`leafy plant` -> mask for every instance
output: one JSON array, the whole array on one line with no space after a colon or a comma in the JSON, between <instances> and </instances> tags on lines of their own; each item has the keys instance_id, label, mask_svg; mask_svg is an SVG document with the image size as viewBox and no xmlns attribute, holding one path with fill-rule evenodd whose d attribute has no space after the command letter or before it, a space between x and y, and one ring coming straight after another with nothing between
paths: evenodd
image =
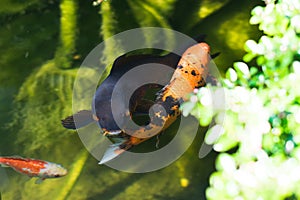
<instances>
[{"instance_id":1,"label":"leafy plant","mask_svg":"<svg viewBox=\"0 0 300 200\"><path fill-rule=\"evenodd\" d=\"M245 44L246 55L242 58L244 62L237 62L233 64L233 68L228 69L225 77L220 81L224 88L209 86L200 89L190 96L190 101L182 105L183 115L191 114L197 117L201 125L206 126L214 120L214 124L208 131L205 138L206 143L213 145L214 150L220 152L216 164L217 171L210 176L210 186L206 191L207 199L295 199L300 198L300 178L299 174L300 158L300 91L297 86L300 80L300 64L299 60L300 48L300 26L299 22L300 16L300 1L280 0L266 2L265 7L257 6L252 10L250 24L257 24L263 35L258 42L249 39ZM236 149L235 153L228 153L232 148ZM253 64L252 59L256 60L257 66Z\"/></svg>"}]
</instances>

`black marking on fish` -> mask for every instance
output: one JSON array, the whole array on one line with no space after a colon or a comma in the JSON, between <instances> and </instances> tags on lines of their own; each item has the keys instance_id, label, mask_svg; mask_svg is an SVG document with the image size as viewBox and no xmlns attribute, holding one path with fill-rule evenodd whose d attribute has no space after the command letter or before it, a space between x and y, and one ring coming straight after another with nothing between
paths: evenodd
<instances>
[{"instance_id":1,"label":"black marking on fish","mask_svg":"<svg viewBox=\"0 0 300 200\"><path fill-rule=\"evenodd\" d=\"M193 71L192 69L191 73L194 77L195 76L197 75L194 69Z\"/></svg>"},{"instance_id":2,"label":"black marking on fish","mask_svg":"<svg viewBox=\"0 0 300 200\"><path fill-rule=\"evenodd\" d=\"M209 73L206 79L206 82L211 84L212 85L216 86L217 84L218 86L218 80L215 78L217 77L215 77L210 74Z\"/></svg>"},{"instance_id":3,"label":"black marking on fish","mask_svg":"<svg viewBox=\"0 0 300 200\"><path fill-rule=\"evenodd\" d=\"M198 85L197 88L205 85L205 80L202 78L201 77L200 81L197 82Z\"/></svg>"}]
</instances>

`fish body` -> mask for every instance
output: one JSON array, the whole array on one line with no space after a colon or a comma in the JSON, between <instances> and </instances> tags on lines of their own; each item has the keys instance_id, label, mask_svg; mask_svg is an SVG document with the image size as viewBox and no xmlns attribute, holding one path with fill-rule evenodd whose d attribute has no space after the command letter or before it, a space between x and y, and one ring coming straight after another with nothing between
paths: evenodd
<instances>
[{"instance_id":1,"label":"fish body","mask_svg":"<svg viewBox=\"0 0 300 200\"><path fill-rule=\"evenodd\" d=\"M170 81L162 90L158 92L157 98L155 104L149 112L151 120L149 124L136 130L125 130L127 132L119 135L125 140L118 144L111 145L111 146L104 155L99 164L102 164L114 158L123 152L138 144L147 140L158 134L163 130L169 127L178 117L181 113L179 109L181 103L186 100L187 95L197 88L204 86L209 75L208 65L211 59L210 54L210 48L208 44L204 43L199 43L187 49L182 56Z\"/></svg>"},{"instance_id":2,"label":"fish body","mask_svg":"<svg viewBox=\"0 0 300 200\"><path fill-rule=\"evenodd\" d=\"M109 76L97 90L94 99L92 108L94 108L93 112L99 120L98 122L103 131L105 135L112 135L120 130L122 126L125 126L126 122L131 116L135 112L139 113L143 113L143 110L139 110L138 107L148 89L160 87L156 84L149 84L142 86L136 90L130 99L129 104L129 111L127 105L128 101L126 101L126 91L133 87L134 83L135 82L131 83L132 80L126 81L126 85L122 85L122 92L118 95L118 99L113 99L119 103L114 103L114 117L111 109L112 101L112 97L115 85L124 74L135 67L151 63L152 66L156 64L160 64L169 66L174 69L176 65L180 58L180 56L173 54L169 54L165 56L142 55L127 57L122 57L118 58L114 64ZM171 77L172 74L163 74L154 70L151 75L158 80L163 80L167 76ZM151 101L148 101L147 106L152 106ZM149 107L146 106L146 110L148 111ZM118 120L118 125L115 120Z\"/></svg>"},{"instance_id":3,"label":"fish body","mask_svg":"<svg viewBox=\"0 0 300 200\"><path fill-rule=\"evenodd\" d=\"M9 167L22 174L26 175L30 177L37 177L39 178L37 182L37 183L44 180L48 178L56 178L64 176L67 174L67 170L65 168L58 164L46 161L35 159L30 158L14 157L0 157L0 165L4 167Z\"/></svg>"},{"instance_id":4,"label":"fish body","mask_svg":"<svg viewBox=\"0 0 300 200\"><path fill-rule=\"evenodd\" d=\"M97 89L93 99L92 106L92 110L83 110L62 120L62 124L65 128L70 129L77 129L95 121L99 124L105 135L112 135L117 131L121 129L114 119L111 107L112 101L112 97L115 86L122 76L127 72L137 66L151 63L156 64L160 64L169 66L175 68L177 63L181 57L177 55L172 53L164 56L142 55L133 55L129 56L125 55L118 57L113 64L112 68L109 75L101 84ZM129 113L138 112L144 112L148 107L144 104L143 110L138 110L142 106L138 106L141 102L145 103L143 97L147 90L151 88L155 88L160 87L156 84L149 84L141 87L136 90L130 100ZM119 103L117 104L119 107L114 109L120 112L117 112L118 119L122 119L125 114L126 102L122 101L125 97L125 93L124 96L120 95ZM126 82L129 84L122 87L125 92L127 88L131 88L130 82ZM163 78L164 75L157 73L153 76L157 76L157 79ZM149 100L147 105L151 106L151 102Z\"/></svg>"},{"instance_id":5,"label":"fish body","mask_svg":"<svg viewBox=\"0 0 300 200\"><path fill-rule=\"evenodd\" d=\"M200 43L187 49L180 60L174 73L168 85L165 86L158 94L157 98L155 102L156 106L150 111L151 121L148 125L132 132L126 142L121 146L123 150L127 150L132 146L136 145L158 134L157 130L163 130L170 126L177 118L181 114L179 108L181 103L186 100L187 95L195 89L205 85L208 74L208 65L210 61L210 50L209 46L205 43Z\"/></svg>"},{"instance_id":6,"label":"fish body","mask_svg":"<svg viewBox=\"0 0 300 200\"><path fill-rule=\"evenodd\" d=\"M146 64L160 64L168 66L174 69L176 68L177 64L181 57L182 56L174 53L170 53L164 56L146 55L122 55L115 60L109 75L101 84L97 89L92 104L92 110L83 110L62 120L62 125L68 129L77 129L87 125L87 124L97 121L103 131L104 135L115 135L119 133L120 128L115 121L114 116L116 116L119 120L126 116L128 111L124 111L128 102L124 102L121 94L118 106L120 107L115 109L120 111L113 116L111 106L112 95L116 84L124 74L134 68L134 67ZM155 84L149 84L138 88L130 100L129 111L130 115L135 112L138 113L145 113L152 105L151 101L145 102L143 98L146 91L151 88L157 88L161 86ZM157 80L165 79L166 76L172 76L172 74L162 74L156 71L151 74L151 76L156 77ZM191 44L185 44L181 49L177 51L180 54L184 52ZM198 42L204 41L205 35L201 35L194 39ZM124 89L133 87L129 84L123 87Z\"/></svg>"},{"instance_id":7,"label":"fish body","mask_svg":"<svg viewBox=\"0 0 300 200\"><path fill-rule=\"evenodd\" d=\"M62 124L65 128L76 129L93 122L97 121L103 131L104 135L108 137L114 144L109 147L100 164L107 162L123 152L140 143L158 134L172 124L177 118L181 114L179 108L180 104L186 99L187 94L191 93L194 89L205 85L207 79L211 78L208 73L208 64L211 60L209 47L201 38L197 44L184 49L182 56L171 53L164 56L142 55L135 55L131 56L123 55L116 59L113 65L109 75L98 88L95 94L91 111L81 111L62 120ZM116 84L125 73L136 67L148 63L156 63L166 65L175 69L174 73L169 75L170 81L158 94L155 102L144 103L143 96L148 89L158 87L156 84L141 86L134 94L130 100L129 111L125 109L126 102L122 97L122 93L118 100L117 109L117 113L112 114L112 94ZM134 130L125 129L126 125L126 120L131 119L133 113L146 112L150 115L151 122L145 126ZM154 72L151 76L156 77L158 80L163 78L167 75L159 72ZM124 120L123 127L116 123L115 118ZM128 88L132 87L129 82ZM154 109L149 110L152 105ZM218 56L218 53L213 56L212 57Z\"/></svg>"}]
</instances>

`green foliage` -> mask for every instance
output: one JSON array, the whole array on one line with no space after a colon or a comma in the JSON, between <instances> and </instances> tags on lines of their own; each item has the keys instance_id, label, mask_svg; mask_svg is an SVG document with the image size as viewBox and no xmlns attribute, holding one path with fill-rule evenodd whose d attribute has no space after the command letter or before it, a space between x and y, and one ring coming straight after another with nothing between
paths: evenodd
<instances>
[{"instance_id":1,"label":"green foliage","mask_svg":"<svg viewBox=\"0 0 300 200\"><path fill-rule=\"evenodd\" d=\"M118 23L115 9L111 4L113 3L109 2L104 2L106 3L101 4L101 10L100 14L102 15L102 23L100 31L104 41L105 40L108 39L119 32L120 32L119 24ZM113 61L115 58L115 52L120 53L121 53L123 48L119 41L112 40L111 39L109 44L105 46L104 57L102 62L103 62L108 65L109 64L113 64L109 61Z\"/></svg>"},{"instance_id":2,"label":"green foliage","mask_svg":"<svg viewBox=\"0 0 300 200\"><path fill-rule=\"evenodd\" d=\"M68 70L62 71L55 65L53 61L50 61L45 64L28 78L20 89L19 93L16 97L16 106L15 125L19 129L17 142L27 149L22 151L28 153L32 153L44 147L50 147L51 145L55 145L54 140L59 141L66 135L62 134L57 135L57 133L63 133L64 129L60 126L49 126L49 124L57 124L60 118L62 118L72 111L70 107L66 105L71 105L73 95L65 91L72 91L73 85L76 75L77 70ZM29 143L24 142L29 138L33 141ZM37 122L39 123L32 123Z\"/></svg>"},{"instance_id":3,"label":"green foliage","mask_svg":"<svg viewBox=\"0 0 300 200\"><path fill-rule=\"evenodd\" d=\"M214 124L206 135L205 141L209 144L213 144L214 150L221 152L216 163L217 172L213 173L210 178L210 187L206 190L207 199L295 199L300 198L300 178L299 174L300 156L300 91L297 86L300 80L300 64L299 60L300 44L299 29L300 1L281 0L268 2L265 7L258 6L253 9L250 24L259 24L259 28L264 34L258 41L248 40L245 44L246 55L242 58L244 62L236 62L226 73L226 77L220 81L224 87L210 86L200 89L190 96L190 101L182 105L184 115L191 114L197 117L201 125L207 126L214 118ZM255 58L258 68L246 63ZM236 152L230 154L225 152L236 147Z\"/></svg>"},{"instance_id":4,"label":"green foliage","mask_svg":"<svg viewBox=\"0 0 300 200\"><path fill-rule=\"evenodd\" d=\"M72 59L74 55L75 51L76 38L77 34L77 1L73 0L62 0L61 4L60 5L61 12L60 21L60 44L57 50L55 57L55 61L57 66L61 68L70 68L72 64Z\"/></svg>"},{"instance_id":5,"label":"green foliage","mask_svg":"<svg viewBox=\"0 0 300 200\"><path fill-rule=\"evenodd\" d=\"M57 195L56 198L56 200L62 200L67 199L68 195L69 197L71 192L74 188L75 184L77 181L88 158L89 152L84 149L78 154L78 155L75 159L75 161L72 166L72 169L67 173L69 174L68 178L65 183L63 187Z\"/></svg>"},{"instance_id":6,"label":"green foliage","mask_svg":"<svg viewBox=\"0 0 300 200\"><path fill-rule=\"evenodd\" d=\"M17 13L26 9L27 9L33 5L40 3L42 3L37 0L29 0L25 2L21 1L14 1L6 0L2 0L0 3L0 12L5 14L7 13L11 14L12 13Z\"/></svg>"},{"instance_id":7,"label":"green foliage","mask_svg":"<svg viewBox=\"0 0 300 200\"><path fill-rule=\"evenodd\" d=\"M61 67L70 67L72 57L68 54L75 49L75 42L74 38L76 30L74 18L75 14L75 6L73 0L70 4L62 3L61 8L62 16L68 18L61 18L61 38L62 42L56 51L55 58L46 62L39 68L33 71L20 88L18 93L15 98L14 111L14 119L10 126L16 137L15 136L13 143L17 146L13 149L18 152L17 155L21 155L25 157L32 157L51 161L61 163L66 167L72 166L69 172L72 175L66 179L66 182L47 182L35 197L37 199L46 197L47 195L54 196L60 195L59 198L66 198L72 189L85 163L88 153L84 150L76 157L77 161L73 167L72 163L64 162L70 156L66 155L62 156L62 152L75 146L75 143L79 144L79 141L76 142L69 134L65 134L65 129L60 126L60 119L68 115L72 112L72 95L72 90L76 75L78 69L71 69L65 70ZM23 187L13 187L7 194L10 199L21 198L27 199L32 197L32 193L29 191L33 191L36 186L33 180L29 182L23 183ZM16 177L13 182L22 183L21 177ZM36 34L40 37L35 37L36 40L44 35ZM80 149L80 145L75 151ZM27 191L23 193L19 190Z\"/></svg>"}]
</instances>

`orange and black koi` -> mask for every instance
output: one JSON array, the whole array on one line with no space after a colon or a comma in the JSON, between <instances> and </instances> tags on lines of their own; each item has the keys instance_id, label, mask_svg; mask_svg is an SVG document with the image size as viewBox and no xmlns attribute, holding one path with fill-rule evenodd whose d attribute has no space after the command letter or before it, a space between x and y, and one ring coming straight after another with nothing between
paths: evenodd
<instances>
[{"instance_id":1,"label":"orange and black koi","mask_svg":"<svg viewBox=\"0 0 300 200\"><path fill-rule=\"evenodd\" d=\"M121 134L121 128L117 124L114 118L111 107L112 98L112 94L117 83L124 74L134 68L134 67L146 64L161 64L166 65L174 69L176 68L181 56L173 53L171 53L164 56L144 55L133 55L129 56L125 55L118 57L114 62L109 75L101 84L97 89L92 106L94 110L83 110L62 120L62 125L68 129L78 129L90 123L97 121L104 133L104 135L111 136ZM153 103L153 102L143 99L144 94L149 88L160 87L156 84L144 85L136 91L130 101L129 111L131 115L134 113L144 113L148 112L149 108ZM120 101L116 110L120 111L116 116L121 119L127 114L124 112L127 102ZM164 79L167 75L156 71L150 74L158 80ZM199 42L203 41L205 36L201 35L195 40ZM182 48L182 53L192 44L187 44L185 48ZM129 81L127 88L133 88ZM170 73L169 77L173 76ZM120 99L123 99L121 95Z\"/></svg>"},{"instance_id":2,"label":"orange and black koi","mask_svg":"<svg viewBox=\"0 0 300 200\"><path fill-rule=\"evenodd\" d=\"M97 89L92 106L93 110L82 110L77 113L62 120L62 124L65 128L72 129L78 129L92 122L97 121L103 131L104 135L110 136L111 135L116 135L120 133L120 128L114 118L111 107L113 92L117 83L123 75L135 67L146 64L151 63L152 65L157 64L161 64L169 66L174 69L180 59L180 56L172 53L165 56L141 55L133 55L129 56L125 55L118 57L114 62L109 75L101 84ZM138 112L139 113L143 113L153 103L142 98L148 89L158 87L158 84L149 84L139 88L133 95L130 101L129 109L130 113ZM120 96L120 101L117 108L114 108L120 113L117 113L117 118L122 119L125 115L125 109L128 103L121 100L125 98L126 88L132 88L130 81L128 81L128 85L124 86L124 97ZM165 75L154 71L152 75L158 79L163 79ZM141 104L145 107L140 106Z\"/></svg>"},{"instance_id":3,"label":"orange and black koi","mask_svg":"<svg viewBox=\"0 0 300 200\"><path fill-rule=\"evenodd\" d=\"M67 174L67 170L65 168L58 164L46 161L28 158L14 157L0 157L0 165L3 167L10 167L16 171L22 174L28 175L30 177L36 177L40 178L35 182L38 183L48 178L56 178L64 176Z\"/></svg>"},{"instance_id":4,"label":"orange and black koi","mask_svg":"<svg viewBox=\"0 0 300 200\"><path fill-rule=\"evenodd\" d=\"M187 95L197 88L204 86L209 73L208 66L211 59L210 54L210 48L208 44L204 43L199 43L187 49L182 56L172 77L168 85L167 85L160 91L155 103L157 104L150 110L151 122L146 126L133 131L127 130L118 136L124 139L124 141L118 144L114 144L107 150L99 164L102 164L114 158L123 152L158 134L163 130L170 126L177 118L180 114L179 105L186 100Z\"/></svg>"},{"instance_id":5,"label":"orange and black koi","mask_svg":"<svg viewBox=\"0 0 300 200\"><path fill-rule=\"evenodd\" d=\"M185 95L193 91L193 89L204 85L208 74L207 65L210 60L209 53L209 46L204 43L199 43L186 50L182 57L172 53L165 56L139 55L129 56L124 55L116 59L111 70L110 74L99 87L96 92L93 104L94 110L92 111L86 110L80 111L76 114L68 117L62 121L63 126L70 129L74 129L79 128L93 122L97 121L107 137L114 143L107 152L113 152L108 154L106 153L100 163L105 163L131 147L140 143L160 133L160 131L166 128L175 121L180 114L179 107L180 103L185 100ZM117 82L125 73L135 67L147 63L157 63L167 65L176 69L172 77L170 82L164 89L160 91L155 103L161 106L150 111L151 119L151 123L144 127L137 130L125 130L124 127L119 127L114 119L111 108L111 103L112 93ZM153 102L145 103L142 98L147 89L158 86L154 85L140 87L134 95L130 102L130 117L124 111L125 102L120 101L119 108L121 118L131 117L132 113L137 112L143 112L148 111ZM152 75L159 79L163 74L156 73ZM162 112L161 108L166 111Z\"/></svg>"}]
</instances>

